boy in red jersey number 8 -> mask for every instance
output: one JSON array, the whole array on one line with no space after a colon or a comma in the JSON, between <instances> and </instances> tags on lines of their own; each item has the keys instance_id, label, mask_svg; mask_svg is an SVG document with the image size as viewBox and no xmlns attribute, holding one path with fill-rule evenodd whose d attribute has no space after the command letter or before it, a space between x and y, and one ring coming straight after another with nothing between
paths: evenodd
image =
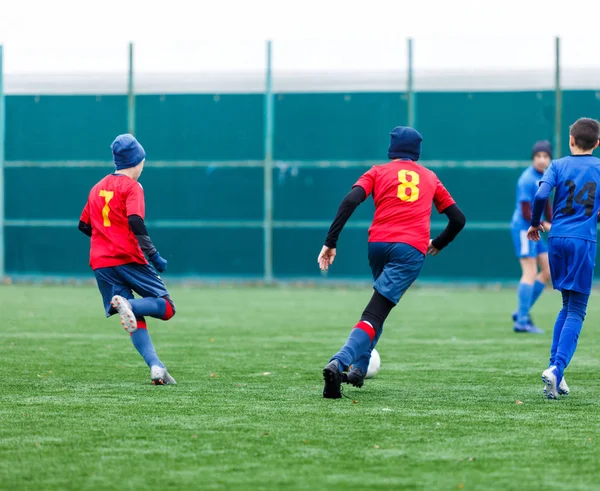
<instances>
[{"instance_id":1,"label":"boy in red jersey number 8","mask_svg":"<svg viewBox=\"0 0 600 491\"><path fill-rule=\"evenodd\" d=\"M465 225L465 217L449 193L432 171L418 164L422 137L415 129L407 127L397 127L390 133L391 139L388 155L392 161L384 165L373 167L359 179L344 199L332 224L318 259L321 270L326 272L336 256L336 245L340 232L358 205L372 194L375 202L375 214L369 233L368 254L374 280L374 293L368 305L340 351L333 356L323 371L325 398L341 398L341 383L346 382L358 387L363 385L371 353L382 332L384 321L405 292L419 275L426 254L436 255L455 238ZM430 240L430 218L433 202L440 213L445 213L449 220L448 225L437 238ZM345 375L350 366L351 370Z\"/></svg>"},{"instance_id":2,"label":"boy in red jersey number 8","mask_svg":"<svg viewBox=\"0 0 600 491\"><path fill-rule=\"evenodd\" d=\"M175 316L175 306L162 280L156 273L166 271L167 261L161 257L150 239L144 222L145 210L144 192L138 180L143 170L146 155L143 148L132 135L119 135L111 146L116 170L96 184L90 192L87 203L80 218L79 230L91 238L90 255L90 265L94 272L103 300L106 317L119 313L124 329L130 333L133 344L150 368L152 383L156 385L172 384L176 383L158 357L148 333L145 318L146 316L167 320ZM134 299L133 291L143 298ZM149 265L147 256L154 268Z\"/></svg>"}]
</instances>

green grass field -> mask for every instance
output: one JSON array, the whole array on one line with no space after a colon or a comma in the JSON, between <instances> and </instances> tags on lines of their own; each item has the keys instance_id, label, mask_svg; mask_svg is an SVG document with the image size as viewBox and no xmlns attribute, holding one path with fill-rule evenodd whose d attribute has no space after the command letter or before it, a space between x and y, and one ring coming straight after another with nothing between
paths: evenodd
<instances>
[{"instance_id":1,"label":"green grass field","mask_svg":"<svg viewBox=\"0 0 600 491\"><path fill-rule=\"evenodd\" d=\"M0 488L10 490L278 489L543 490L597 490L600 486L600 383L598 369L600 305L593 296L579 347L567 377L572 393L569 398L550 402L541 397L540 373L546 366L552 322L560 302L556 293L544 295L534 311L537 323L548 329L546 336L513 335L509 317L514 303L512 291L413 289L391 315L379 347L383 365L378 377L360 389L346 388L342 400L322 400L321 368L344 341L370 295L369 289L220 288L172 289L178 313L171 322L149 321L149 327L159 354L179 383L175 386L153 387L147 369L115 317L104 320L98 292L92 287L1 286L0 290L2 310L0 360L4 375L0 398Z\"/></svg>"}]
</instances>

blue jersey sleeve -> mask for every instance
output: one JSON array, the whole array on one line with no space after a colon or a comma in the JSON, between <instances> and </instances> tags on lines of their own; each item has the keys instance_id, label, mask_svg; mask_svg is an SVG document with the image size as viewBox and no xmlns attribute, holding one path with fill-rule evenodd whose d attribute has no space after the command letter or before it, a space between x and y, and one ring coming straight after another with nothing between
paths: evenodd
<instances>
[{"instance_id":1,"label":"blue jersey sleeve","mask_svg":"<svg viewBox=\"0 0 600 491\"><path fill-rule=\"evenodd\" d=\"M555 164L552 161L549 167L548 167L540 181L540 186L535 195L535 196L532 208L532 216L531 225L535 227L539 226L544 208L547 201L553 188L556 187L557 179L556 175L557 171Z\"/></svg>"},{"instance_id":2,"label":"blue jersey sleeve","mask_svg":"<svg viewBox=\"0 0 600 491\"><path fill-rule=\"evenodd\" d=\"M530 180L524 176L519 179L518 186L517 198L519 203L524 202L531 202L532 198L535 194L537 187L535 181Z\"/></svg>"},{"instance_id":3,"label":"blue jersey sleeve","mask_svg":"<svg viewBox=\"0 0 600 491\"><path fill-rule=\"evenodd\" d=\"M550 185L551 189L557 186L557 169L555 165L554 160L547 169L544 174L540 182L540 184L544 182Z\"/></svg>"},{"instance_id":4,"label":"blue jersey sleeve","mask_svg":"<svg viewBox=\"0 0 600 491\"><path fill-rule=\"evenodd\" d=\"M552 190L552 188L549 183L542 181L534 199L532 213L531 226L536 227L540 226L541 217L543 210Z\"/></svg>"}]
</instances>

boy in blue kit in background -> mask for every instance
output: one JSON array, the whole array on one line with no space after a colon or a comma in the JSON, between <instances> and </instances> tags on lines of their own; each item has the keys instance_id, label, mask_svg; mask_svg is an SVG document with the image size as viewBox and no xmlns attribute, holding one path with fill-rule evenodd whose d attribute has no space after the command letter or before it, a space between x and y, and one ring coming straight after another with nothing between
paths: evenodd
<instances>
[{"instance_id":1,"label":"boy in blue kit in background","mask_svg":"<svg viewBox=\"0 0 600 491\"><path fill-rule=\"evenodd\" d=\"M580 118L570 128L570 147L572 155L552 162L542 179L534 200L531 225L528 234L529 239L538 242L544 228L540 221L543 208L552 190L556 189L554 201L554 221L549 240L549 260L553 285L562 295L563 306L556 319L550 356L549 368L541 374L545 385L544 392L549 399L556 399L561 394L569 394L563 375L573 356L585 316L589 296L591 292L596 252L598 214L600 210L600 159L593 157L592 153L600 144L600 122L587 118Z\"/></svg>"},{"instance_id":2,"label":"boy in blue kit in background","mask_svg":"<svg viewBox=\"0 0 600 491\"><path fill-rule=\"evenodd\" d=\"M552 144L548 141L537 141L532 150L533 163L521 175L517 183L517 191L516 204L511 223L511 232L516 254L520 262L522 273L517 292L518 304L517 311L513 314L514 332L543 333L543 331L534 325L529 314L531 309L542 293L547 283L550 279L550 271L548 261L547 245L543 240L536 242L528 240L527 233L532 215L532 203L539 186L540 181L552 158ZM549 230L552 217L552 210L548 201L545 212L547 222L544 223L545 229Z\"/></svg>"}]
</instances>

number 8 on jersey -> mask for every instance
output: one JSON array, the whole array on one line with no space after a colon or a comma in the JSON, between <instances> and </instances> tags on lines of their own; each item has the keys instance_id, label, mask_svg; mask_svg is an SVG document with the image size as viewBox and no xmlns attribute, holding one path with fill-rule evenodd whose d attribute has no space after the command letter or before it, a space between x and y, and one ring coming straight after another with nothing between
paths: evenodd
<instances>
[{"instance_id":1,"label":"number 8 on jersey","mask_svg":"<svg viewBox=\"0 0 600 491\"><path fill-rule=\"evenodd\" d=\"M419 190L418 186L421 178L417 172L403 169L398 172L398 179L400 183L398 187L398 198L403 201L408 202L413 202L419 199Z\"/></svg>"}]
</instances>

